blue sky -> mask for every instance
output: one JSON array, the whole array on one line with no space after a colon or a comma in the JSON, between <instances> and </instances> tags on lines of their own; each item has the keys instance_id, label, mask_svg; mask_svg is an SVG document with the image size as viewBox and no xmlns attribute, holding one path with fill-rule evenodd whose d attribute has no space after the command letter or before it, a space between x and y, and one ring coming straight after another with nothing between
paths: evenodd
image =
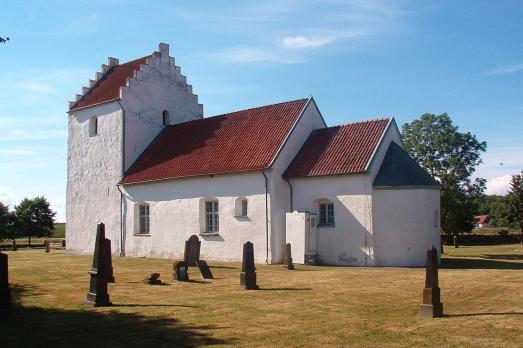
<instances>
[{"instance_id":1,"label":"blue sky","mask_svg":"<svg viewBox=\"0 0 523 348\"><path fill-rule=\"evenodd\" d=\"M447 112L462 131L469 131L488 142L488 150L476 174L489 180L489 193L502 193L510 175L523 170L523 5L522 1L358 1L354 0L292 1L112 1L3 1L0 16L0 36L12 39L0 47L0 199L12 205L23 198L44 195L49 198L60 222L65 220L67 103L111 55L119 58L121 62L149 54L162 42L171 44L171 53L199 96L206 116L313 95L329 125L393 115L400 126L426 112L437 113Z\"/></svg>"}]
</instances>

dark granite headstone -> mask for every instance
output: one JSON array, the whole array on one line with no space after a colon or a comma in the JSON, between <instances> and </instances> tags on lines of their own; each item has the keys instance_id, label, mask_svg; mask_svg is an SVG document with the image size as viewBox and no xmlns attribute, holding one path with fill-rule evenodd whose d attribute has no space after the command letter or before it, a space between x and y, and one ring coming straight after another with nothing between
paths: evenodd
<instances>
[{"instance_id":1,"label":"dark granite headstone","mask_svg":"<svg viewBox=\"0 0 523 348\"><path fill-rule=\"evenodd\" d=\"M159 280L160 274L161 273L152 273L151 275L144 279L143 283L151 285L161 285L162 283L160 279Z\"/></svg>"},{"instance_id":2,"label":"dark granite headstone","mask_svg":"<svg viewBox=\"0 0 523 348\"><path fill-rule=\"evenodd\" d=\"M11 304L11 294L9 285L8 268L8 255L4 254L0 252L0 313L7 310Z\"/></svg>"},{"instance_id":3,"label":"dark granite headstone","mask_svg":"<svg viewBox=\"0 0 523 348\"><path fill-rule=\"evenodd\" d=\"M16 239L15 241L13 238L12 243L12 245L11 250L13 251L17 251Z\"/></svg>"},{"instance_id":4,"label":"dark granite headstone","mask_svg":"<svg viewBox=\"0 0 523 348\"><path fill-rule=\"evenodd\" d=\"M185 242L184 260L187 264L189 266L197 266L196 261L200 259L200 252L201 242L198 237L199 236L193 235Z\"/></svg>"},{"instance_id":5,"label":"dark granite headstone","mask_svg":"<svg viewBox=\"0 0 523 348\"><path fill-rule=\"evenodd\" d=\"M115 280L113 272L112 260L111 245L111 240L106 238L104 238L104 246L105 258L107 262L105 264L106 267L105 272L107 278L107 282L109 283L113 283L116 281Z\"/></svg>"},{"instance_id":6,"label":"dark granite headstone","mask_svg":"<svg viewBox=\"0 0 523 348\"><path fill-rule=\"evenodd\" d=\"M419 316L428 318L443 317L443 305L440 301L440 292L438 274L438 262L437 251L435 247L431 249L427 250L427 257L426 272L425 287L423 290L423 301L419 309Z\"/></svg>"},{"instance_id":7,"label":"dark granite headstone","mask_svg":"<svg viewBox=\"0 0 523 348\"><path fill-rule=\"evenodd\" d=\"M459 248L459 239L458 235L454 235L453 238L453 243L455 248Z\"/></svg>"},{"instance_id":8,"label":"dark granite headstone","mask_svg":"<svg viewBox=\"0 0 523 348\"><path fill-rule=\"evenodd\" d=\"M44 243L45 249L45 253L50 253L50 244L49 240L45 240Z\"/></svg>"},{"instance_id":9,"label":"dark granite headstone","mask_svg":"<svg viewBox=\"0 0 523 348\"><path fill-rule=\"evenodd\" d=\"M61 241L62 248L66 248L66 241L67 240L63 239Z\"/></svg>"},{"instance_id":10,"label":"dark granite headstone","mask_svg":"<svg viewBox=\"0 0 523 348\"><path fill-rule=\"evenodd\" d=\"M294 270L294 267L292 259L291 248L291 244L289 243L286 244L284 259L284 263L285 267L289 270Z\"/></svg>"},{"instance_id":11,"label":"dark granite headstone","mask_svg":"<svg viewBox=\"0 0 523 348\"><path fill-rule=\"evenodd\" d=\"M107 254L105 251L105 225L101 223L97 225L97 230L95 246L92 269L89 273L90 275L90 288L87 297L86 304L97 307L102 306L111 306L112 304L109 299L108 289L107 285L108 281L106 272L107 268Z\"/></svg>"},{"instance_id":12,"label":"dark granite headstone","mask_svg":"<svg viewBox=\"0 0 523 348\"><path fill-rule=\"evenodd\" d=\"M249 241L243 244L243 250L242 271L240 274L240 285L243 289L248 290L255 290L259 289L256 282L256 276L254 258L254 253L253 244Z\"/></svg>"},{"instance_id":13,"label":"dark granite headstone","mask_svg":"<svg viewBox=\"0 0 523 348\"><path fill-rule=\"evenodd\" d=\"M173 271L174 279L178 281L189 281L188 264L184 261L180 261L176 263L175 263L173 267Z\"/></svg>"},{"instance_id":14,"label":"dark granite headstone","mask_svg":"<svg viewBox=\"0 0 523 348\"><path fill-rule=\"evenodd\" d=\"M214 279L213 275L206 261L204 260L197 260L196 262L203 279Z\"/></svg>"}]
</instances>

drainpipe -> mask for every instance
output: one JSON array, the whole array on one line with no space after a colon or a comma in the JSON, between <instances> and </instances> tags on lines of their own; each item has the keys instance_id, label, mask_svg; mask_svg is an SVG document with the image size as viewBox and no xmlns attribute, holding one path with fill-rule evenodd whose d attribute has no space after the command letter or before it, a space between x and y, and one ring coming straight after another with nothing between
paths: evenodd
<instances>
[{"instance_id":1,"label":"drainpipe","mask_svg":"<svg viewBox=\"0 0 523 348\"><path fill-rule=\"evenodd\" d=\"M269 236L268 215L268 179L266 175L262 169L261 171L262 175L264 176L265 190L265 214L266 234L266 264L268 264L269 248Z\"/></svg>"},{"instance_id":2,"label":"drainpipe","mask_svg":"<svg viewBox=\"0 0 523 348\"><path fill-rule=\"evenodd\" d=\"M290 189L290 211L292 214L293 210L293 186L291 184L290 179L285 179Z\"/></svg>"},{"instance_id":3,"label":"drainpipe","mask_svg":"<svg viewBox=\"0 0 523 348\"><path fill-rule=\"evenodd\" d=\"M117 101L122 111L121 124L121 179L123 179L125 172L125 111L119 99ZM121 190L119 185L117 185L118 189L120 193L120 256L125 256L124 241L124 237L123 204L123 194Z\"/></svg>"}]
</instances>

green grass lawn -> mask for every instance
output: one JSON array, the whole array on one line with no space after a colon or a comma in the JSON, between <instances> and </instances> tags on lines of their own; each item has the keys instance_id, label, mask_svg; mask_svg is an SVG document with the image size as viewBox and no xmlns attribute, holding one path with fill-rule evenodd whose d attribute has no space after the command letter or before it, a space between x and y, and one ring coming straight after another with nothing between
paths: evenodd
<instances>
[{"instance_id":1,"label":"green grass lawn","mask_svg":"<svg viewBox=\"0 0 523 348\"><path fill-rule=\"evenodd\" d=\"M216 280L202 280L194 267L190 272L192 283L174 282L172 275L172 260L147 258L113 258L116 283L108 285L113 307L95 309L84 305L89 282L88 273L92 261L91 257L66 255L63 250L46 254L41 250L22 250L9 253L10 277L15 303L12 313L0 317L0 347L19 346L179 346L223 345L288 347L295 346L354 346L371 347L382 346L521 347L523 339L523 248L520 244L504 246L445 248L446 254L440 273L440 284L446 317L431 320L418 318L417 313L424 283L424 268L371 268L298 266L296 271L287 271L280 265L257 265L259 291L242 291L239 287L240 264L209 262ZM141 281L151 272L159 272L166 285L158 286L145 285Z\"/></svg>"}]
</instances>

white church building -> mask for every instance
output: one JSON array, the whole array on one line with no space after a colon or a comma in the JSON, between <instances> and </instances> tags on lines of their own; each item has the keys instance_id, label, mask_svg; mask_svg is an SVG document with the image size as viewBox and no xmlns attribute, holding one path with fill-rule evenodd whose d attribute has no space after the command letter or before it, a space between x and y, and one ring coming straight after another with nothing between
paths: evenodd
<instances>
[{"instance_id":1,"label":"white church building","mask_svg":"<svg viewBox=\"0 0 523 348\"><path fill-rule=\"evenodd\" d=\"M87 255L93 252L97 224L103 221L115 255L160 257L182 259L186 239L196 234L201 242L201 258L206 260L241 261L243 242L253 241L256 262L279 263L283 262L285 243L291 242L294 261L300 263L316 262L320 264L362 266L421 266L425 264L427 248L440 246L440 186L406 152L396 124L392 117L328 127L312 97L238 111L212 117L203 118L203 107L169 52L169 45L159 44L159 52L122 64L115 57L110 59L69 106L68 118L67 195L66 213L67 225L66 239L68 252Z\"/></svg>"}]
</instances>

